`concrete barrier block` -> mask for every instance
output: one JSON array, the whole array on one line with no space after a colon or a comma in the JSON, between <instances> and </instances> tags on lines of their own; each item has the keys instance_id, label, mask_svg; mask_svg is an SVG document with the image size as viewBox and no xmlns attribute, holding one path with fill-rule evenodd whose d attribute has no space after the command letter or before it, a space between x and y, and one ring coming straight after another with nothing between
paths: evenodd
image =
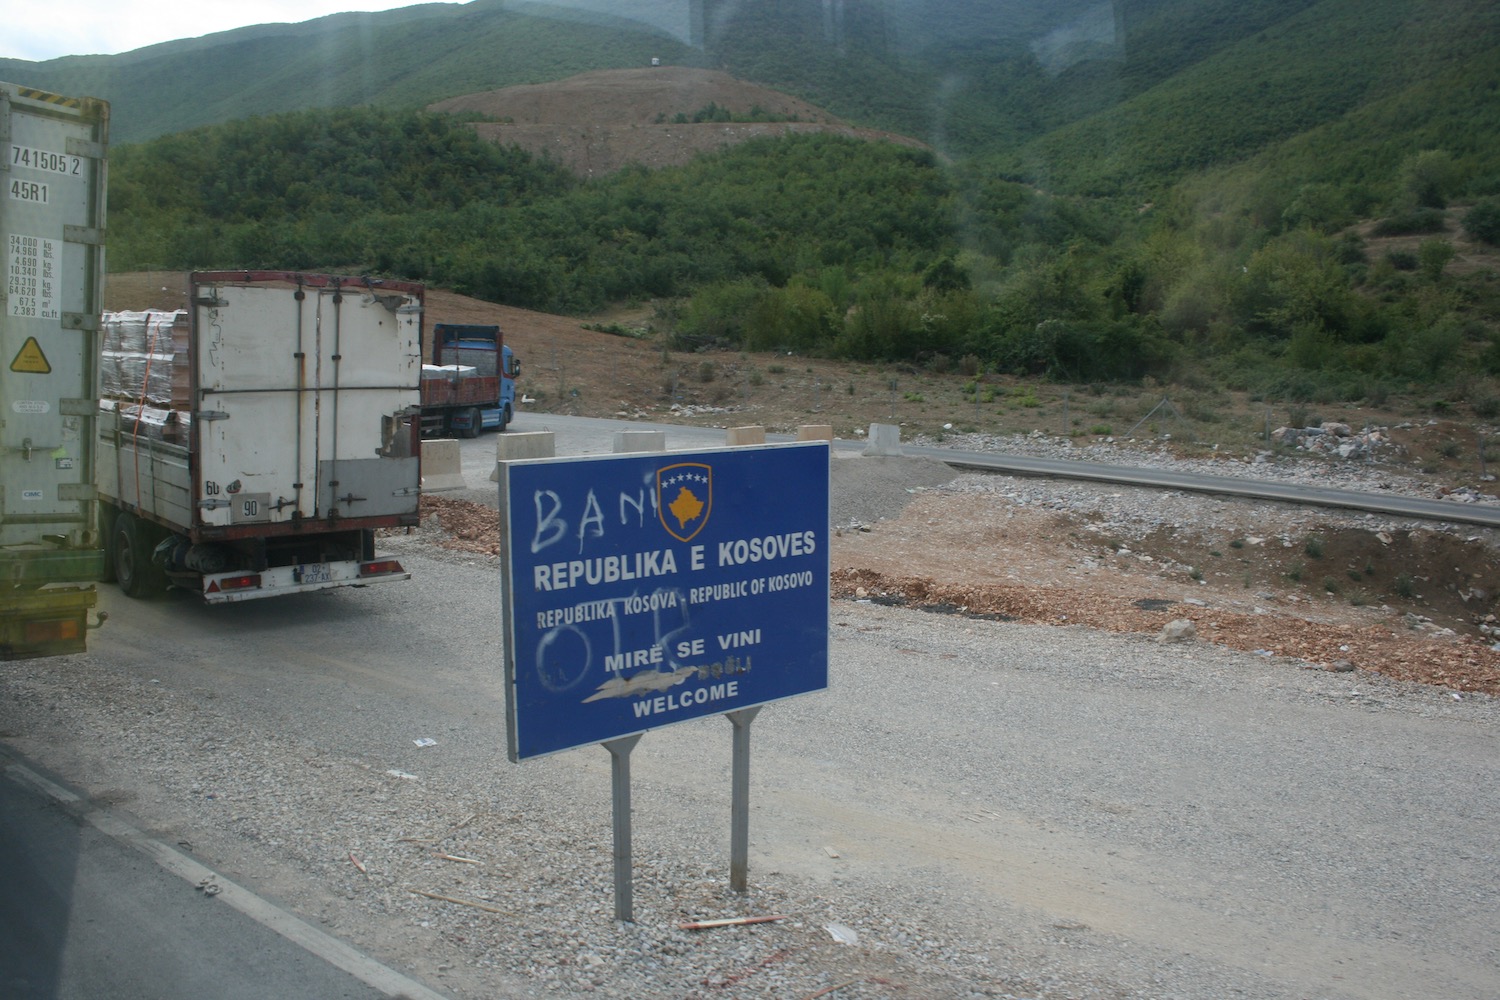
<instances>
[{"instance_id":1,"label":"concrete barrier block","mask_svg":"<svg viewBox=\"0 0 1500 1000\"><path fill-rule=\"evenodd\" d=\"M424 440L421 444L421 488L424 493L466 488L466 484L462 475L459 448L459 442L455 439Z\"/></svg>"},{"instance_id":2,"label":"concrete barrier block","mask_svg":"<svg viewBox=\"0 0 1500 1000\"><path fill-rule=\"evenodd\" d=\"M864 456L900 456L902 452L900 444L900 436L899 425L871 424L868 439L863 452Z\"/></svg>"},{"instance_id":3,"label":"concrete barrier block","mask_svg":"<svg viewBox=\"0 0 1500 1000\"><path fill-rule=\"evenodd\" d=\"M555 457L555 431L535 431L533 432L508 432L497 435L497 464L490 477L490 482L499 482L500 477L499 463L514 460Z\"/></svg>"},{"instance_id":4,"label":"concrete barrier block","mask_svg":"<svg viewBox=\"0 0 1500 1000\"><path fill-rule=\"evenodd\" d=\"M659 452L666 451L665 432L648 430L627 430L613 432L613 451L617 454L647 452Z\"/></svg>"},{"instance_id":5,"label":"concrete barrier block","mask_svg":"<svg viewBox=\"0 0 1500 1000\"><path fill-rule=\"evenodd\" d=\"M832 442L834 438L832 425L801 425L798 430L797 441L816 441L820 440Z\"/></svg>"},{"instance_id":6,"label":"concrete barrier block","mask_svg":"<svg viewBox=\"0 0 1500 1000\"><path fill-rule=\"evenodd\" d=\"M746 426L727 429L726 442L729 446L759 445L767 443L764 426Z\"/></svg>"}]
</instances>

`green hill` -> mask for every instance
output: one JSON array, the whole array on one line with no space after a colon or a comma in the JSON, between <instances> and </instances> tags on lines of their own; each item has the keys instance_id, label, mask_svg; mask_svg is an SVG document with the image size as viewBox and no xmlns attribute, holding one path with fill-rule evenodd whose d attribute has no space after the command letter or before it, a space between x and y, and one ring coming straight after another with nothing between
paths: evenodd
<instances>
[{"instance_id":1,"label":"green hill","mask_svg":"<svg viewBox=\"0 0 1500 1000\"><path fill-rule=\"evenodd\" d=\"M896 0L830 6L816 0L704 2L700 21L659 0L585 0L563 7L480 0L237 30L115 56L0 63L0 79L111 100L114 116L110 235L111 267L348 267L426 280L520 306L582 313L609 302L654 300L669 343L777 348L1081 379L1193 378L1294 398L1365 398L1412 386L1450 386L1452 396L1500 399L1500 305L1492 249L1500 224L1500 7L1475 0L1129 0L1112 5L1011 0ZM718 69L798 96L849 122L924 139L939 155L825 136L762 140L660 171L632 168L584 182L516 150L485 145L459 120L417 112L438 99L516 84L553 82L585 70L647 66L652 58Z\"/></svg>"},{"instance_id":2,"label":"green hill","mask_svg":"<svg viewBox=\"0 0 1500 1000\"><path fill-rule=\"evenodd\" d=\"M377 13L340 14L304 23L250 27L154 46L121 55L70 57L38 63L0 59L0 78L60 93L96 96L111 102L112 142L134 142L202 125L294 110L368 105L412 111L447 97L516 84L545 82L592 69L647 65L653 56L689 63L695 54L660 34L511 13L497 0L478 0L468 5L430 4Z\"/></svg>"},{"instance_id":3,"label":"green hill","mask_svg":"<svg viewBox=\"0 0 1500 1000\"><path fill-rule=\"evenodd\" d=\"M1425 115L1447 120L1462 119L1472 133L1462 144L1471 150L1496 152L1497 112L1494 101L1482 99L1500 63L1500 7L1482 3L1398 3L1361 0L1324 0L1177 72L1108 108L1058 128L997 162L1003 171L1060 190L1096 194L1158 191L1200 170L1242 160L1377 105L1420 107ZM1362 150L1392 143L1411 149L1424 133L1431 138L1442 129L1395 130L1379 114L1363 116Z\"/></svg>"},{"instance_id":4,"label":"green hill","mask_svg":"<svg viewBox=\"0 0 1500 1000\"><path fill-rule=\"evenodd\" d=\"M300 24L248 27L111 56L70 57L38 63L0 59L0 77L59 92L101 97L112 102L115 142L131 142L200 125L304 108L361 105L413 109L463 93L564 78L586 70L648 65L649 59L726 69L739 77L785 90L850 121L927 140L958 156L1007 150L1155 87L1310 6L1312 0L1271 0L1247 6L1219 0L1128 0L1116 5L1118 15L1099 19L1099 5L1076 0L1047 4L1014 0L896 0L848 5L836 25L818 0L748 0L706 4L702 44L694 47L661 26L673 20L659 0L592 0L589 9L477 0L466 5L428 4L380 13L335 15Z\"/></svg>"}]
</instances>

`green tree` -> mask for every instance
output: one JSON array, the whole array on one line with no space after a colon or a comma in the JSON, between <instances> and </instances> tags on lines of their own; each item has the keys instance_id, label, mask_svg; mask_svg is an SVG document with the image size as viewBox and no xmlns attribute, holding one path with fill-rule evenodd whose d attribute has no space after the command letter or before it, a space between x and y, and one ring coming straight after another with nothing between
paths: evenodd
<instances>
[{"instance_id":1,"label":"green tree","mask_svg":"<svg viewBox=\"0 0 1500 1000\"><path fill-rule=\"evenodd\" d=\"M1283 222L1289 228L1307 226L1320 232L1331 233L1346 225L1352 220L1342 188L1331 184L1317 183L1304 185L1298 189L1296 196L1282 214Z\"/></svg>"},{"instance_id":2,"label":"green tree","mask_svg":"<svg viewBox=\"0 0 1500 1000\"><path fill-rule=\"evenodd\" d=\"M1283 338L1308 327L1328 330L1336 335L1348 334L1352 295L1332 241L1309 230L1298 230L1273 240L1252 255L1235 292L1240 320L1251 329Z\"/></svg>"},{"instance_id":3,"label":"green tree","mask_svg":"<svg viewBox=\"0 0 1500 1000\"><path fill-rule=\"evenodd\" d=\"M1466 214L1463 221L1464 232L1472 239L1494 245L1500 245L1500 198L1487 198L1476 203Z\"/></svg>"},{"instance_id":4,"label":"green tree","mask_svg":"<svg viewBox=\"0 0 1500 1000\"><path fill-rule=\"evenodd\" d=\"M1456 251L1451 242L1440 238L1425 239L1420 245L1418 252L1419 266L1422 276L1429 281L1436 282L1440 280L1447 265L1456 255Z\"/></svg>"},{"instance_id":5,"label":"green tree","mask_svg":"<svg viewBox=\"0 0 1500 1000\"><path fill-rule=\"evenodd\" d=\"M1411 155L1403 163L1401 169L1401 181L1403 189L1418 207L1445 208L1459 175L1457 164L1448 152L1438 149L1429 149Z\"/></svg>"}]
</instances>

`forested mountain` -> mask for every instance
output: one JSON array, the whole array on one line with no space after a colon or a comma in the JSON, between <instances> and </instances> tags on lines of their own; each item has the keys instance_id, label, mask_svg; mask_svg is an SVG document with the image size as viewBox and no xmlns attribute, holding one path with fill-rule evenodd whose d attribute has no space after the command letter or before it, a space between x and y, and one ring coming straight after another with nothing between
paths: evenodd
<instances>
[{"instance_id":1,"label":"forested mountain","mask_svg":"<svg viewBox=\"0 0 1500 1000\"><path fill-rule=\"evenodd\" d=\"M1299 13L1346 4L1301 0L1124 0L1116 5L1079 0L892 0L562 0L553 4L476 0L467 4L425 4L386 12L335 15L300 24L263 25L162 44L115 56L70 57L39 63L0 59L0 77L66 93L85 93L112 101L115 141L134 141L198 125L302 108L365 105L410 110L476 90L559 79L587 70L647 65L650 60L715 67L807 99L848 120L938 143L956 155L1002 151L1135 97L1195 67L1215 87L1255 81L1271 62L1292 55L1299 69L1317 73L1320 60L1341 47L1319 34L1304 51L1281 53L1275 40L1241 50L1229 72L1208 63L1265 30L1298 33ZM1481 17L1487 5L1376 1L1363 7L1387 29L1404 23L1423 34L1454 32L1481 39L1483 24L1442 17L1436 30L1429 23L1430 7L1473 8L1464 18ZM1377 66L1397 57L1392 37L1354 35L1343 47L1348 61ZM1357 98L1363 76L1323 110L1337 114ZM1291 122L1294 130L1310 124L1304 114Z\"/></svg>"},{"instance_id":2,"label":"forested mountain","mask_svg":"<svg viewBox=\"0 0 1500 1000\"><path fill-rule=\"evenodd\" d=\"M1500 236L1500 6L1475 0L1127 0L1112 4L1010 0L575 0L548 5L479 0L236 30L114 56L0 63L0 78L113 102L110 267L351 267L432 281L513 304L578 313L621 299L660 301L659 323L679 345L778 347L1088 379L1195 376L1288 395L1354 398L1500 369L1492 246ZM932 153L813 135L757 142L678 167L581 180L545 161L480 141L459 119L419 112L443 97L651 63L713 67L794 95L848 122L915 137ZM745 110L706 106L695 121L729 121Z\"/></svg>"},{"instance_id":3,"label":"forested mountain","mask_svg":"<svg viewBox=\"0 0 1500 1000\"><path fill-rule=\"evenodd\" d=\"M514 84L543 82L598 68L647 65L652 57L690 62L691 51L661 35L622 27L530 16L510 12L502 0L477 0L469 4L428 4L384 12L339 14L299 24L261 25L156 45L120 55L69 57L37 63L0 59L0 78L61 93L93 95L111 101L113 142L133 142L202 125L302 109L369 105L411 111L447 97Z\"/></svg>"}]
</instances>

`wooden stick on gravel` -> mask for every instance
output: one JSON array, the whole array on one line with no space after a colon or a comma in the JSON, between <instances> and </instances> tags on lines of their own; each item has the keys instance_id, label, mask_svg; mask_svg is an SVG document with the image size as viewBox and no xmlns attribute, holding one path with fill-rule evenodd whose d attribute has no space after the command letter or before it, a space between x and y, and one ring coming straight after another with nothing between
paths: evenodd
<instances>
[{"instance_id":1,"label":"wooden stick on gravel","mask_svg":"<svg viewBox=\"0 0 1500 1000\"><path fill-rule=\"evenodd\" d=\"M493 913L503 913L502 909L474 901L457 898L415 889L411 889L412 893L433 899L476 908Z\"/></svg>"},{"instance_id":2,"label":"wooden stick on gravel","mask_svg":"<svg viewBox=\"0 0 1500 1000\"><path fill-rule=\"evenodd\" d=\"M727 918L703 921L680 923L678 929L687 930L694 930L709 929L727 926L743 925L777 921L787 919L786 915L775 915L773 916L765 916L734 918Z\"/></svg>"}]
</instances>

